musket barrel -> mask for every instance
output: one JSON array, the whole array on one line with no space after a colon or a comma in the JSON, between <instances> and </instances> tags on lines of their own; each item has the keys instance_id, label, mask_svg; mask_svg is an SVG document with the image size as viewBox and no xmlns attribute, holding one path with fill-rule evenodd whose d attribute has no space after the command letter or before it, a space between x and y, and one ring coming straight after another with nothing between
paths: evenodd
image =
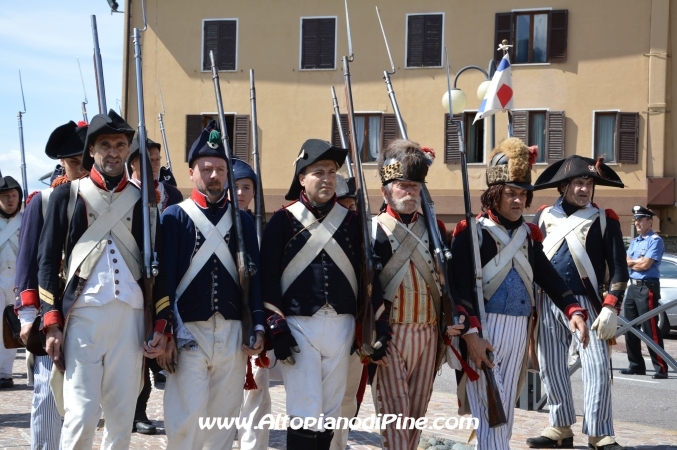
<instances>
[{"instance_id":1,"label":"musket barrel","mask_svg":"<svg viewBox=\"0 0 677 450\"><path fill-rule=\"evenodd\" d=\"M251 109L252 131L252 154L254 166L253 168L257 177L257 181L255 199L255 222L259 247L261 244L265 223L265 210L262 183L260 158L258 138L258 126L256 100L255 75L253 69L250 69L250 97Z\"/></svg>"},{"instance_id":2,"label":"musket barrel","mask_svg":"<svg viewBox=\"0 0 677 450\"><path fill-rule=\"evenodd\" d=\"M158 116L160 127L161 136L163 141L163 145L165 150L165 154L168 170L172 171L171 159L170 154L168 147L165 129L163 119L163 113L159 113Z\"/></svg>"},{"instance_id":3,"label":"musket barrel","mask_svg":"<svg viewBox=\"0 0 677 450\"><path fill-rule=\"evenodd\" d=\"M23 113L19 111L18 116L18 122L20 142L21 164L22 181L23 197L23 202L25 207L28 194L27 181L25 154L24 141L23 130L22 117Z\"/></svg>"},{"instance_id":4,"label":"musket barrel","mask_svg":"<svg viewBox=\"0 0 677 450\"><path fill-rule=\"evenodd\" d=\"M339 132L341 144L342 148L349 149L349 145L346 139L346 137L341 120L341 116L337 98L334 86L331 86L331 91L333 106L334 113L338 132ZM352 160L351 156L350 151L346 157L346 166L349 177L354 177L354 171L352 165Z\"/></svg>"},{"instance_id":5,"label":"musket barrel","mask_svg":"<svg viewBox=\"0 0 677 450\"><path fill-rule=\"evenodd\" d=\"M93 38L94 50L95 76L96 74L97 89L99 108L99 114L106 114L107 110L104 79L101 55L99 44L96 16L92 14L91 21Z\"/></svg>"}]
</instances>

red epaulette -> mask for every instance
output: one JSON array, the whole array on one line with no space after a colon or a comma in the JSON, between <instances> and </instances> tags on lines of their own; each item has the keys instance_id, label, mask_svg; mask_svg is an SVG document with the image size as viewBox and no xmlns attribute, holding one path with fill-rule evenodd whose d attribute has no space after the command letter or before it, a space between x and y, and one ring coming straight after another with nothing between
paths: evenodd
<instances>
[{"instance_id":1,"label":"red epaulette","mask_svg":"<svg viewBox=\"0 0 677 450\"><path fill-rule=\"evenodd\" d=\"M531 239L537 242L542 242L544 239L544 237L541 230L538 226L537 224L529 223L528 224L531 232L530 235Z\"/></svg>"},{"instance_id":2,"label":"red epaulette","mask_svg":"<svg viewBox=\"0 0 677 450\"><path fill-rule=\"evenodd\" d=\"M607 217L614 220L620 221L620 219L616 212L612 209L606 209L605 212Z\"/></svg>"},{"instance_id":3,"label":"red epaulette","mask_svg":"<svg viewBox=\"0 0 677 450\"><path fill-rule=\"evenodd\" d=\"M444 237L447 233L446 225L439 219L437 219L437 224Z\"/></svg>"},{"instance_id":4,"label":"red epaulette","mask_svg":"<svg viewBox=\"0 0 677 450\"><path fill-rule=\"evenodd\" d=\"M547 205L544 205L540 206L537 210L537 212L539 212L543 210L549 206Z\"/></svg>"},{"instance_id":5,"label":"red epaulette","mask_svg":"<svg viewBox=\"0 0 677 450\"><path fill-rule=\"evenodd\" d=\"M453 232L453 237L455 237L457 236L467 228L467 221L465 220L461 220L463 221L458 222Z\"/></svg>"},{"instance_id":6,"label":"red epaulette","mask_svg":"<svg viewBox=\"0 0 677 450\"><path fill-rule=\"evenodd\" d=\"M34 191L27 197L26 202L26 206L27 206L34 196L40 192L41 191Z\"/></svg>"}]
</instances>

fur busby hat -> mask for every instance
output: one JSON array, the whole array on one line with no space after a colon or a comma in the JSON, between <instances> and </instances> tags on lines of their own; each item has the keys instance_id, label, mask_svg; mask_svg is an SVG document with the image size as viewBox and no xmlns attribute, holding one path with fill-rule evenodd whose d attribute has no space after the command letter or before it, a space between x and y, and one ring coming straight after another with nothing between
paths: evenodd
<instances>
[{"instance_id":1,"label":"fur busby hat","mask_svg":"<svg viewBox=\"0 0 677 450\"><path fill-rule=\"evenodd\" d=\"M656 215L655 214L654 212L644 207L637 205L632 208L633 214L634 219L637 219L645 217L650 218Z\"/></svg>"},{"instance_id":2,"label":"fur busby hat","mask_svg":"<svg viewBox=\"0 0 677 450\"><path fill-rule=\"evenodd\" d=\"M405 181L424 182L428 172L429 167L434 160L435 155L433 150L428 148L421 148L418 144L408 140L399 139L390 142L386 149L379 154L378 167L382 185L385 186L395 180Z\"/></svg>"},{"instance_id":3,"label":"fur busby hat","mask_svg":"<svg viewBox=\"0 0 677 450\"><path fill-rule=\"evenodd\" d=\"M600 185L623 188L624 185L617 173L607 165L603 163L603 157L597 160L577 155L573 155L568 158L557 161L548 167L537 179L535 185L535 190L557 187L562 183L578 177L589 177L593 178L595 185Z\"/></svg>"},{"instance_id":4,"label":"fur busby hat","mask_svg":"<svg viewBox=\"0 0 677 450\"><path fill-rule=\"evenodd\" d=\"M193 144L189 152L188 162L190 167L192 168L195 160L201 157L215 157L223 159L227 161L226 150L223 145L221 132L218 129L216 120L211 120L198 138Z\"/></svg>"},{"instance_id":5,"label":"fur busby hat","mask_svg":"<svg viewBox=\"0 0 677 450\"><path fill-rule=\"evenodd\" d=\"M489 158L490 162L489 167L486 171L486 180L487 186L505 184L532 191L534 188L531 182L531 169L537 157L537 149L528 147L521 139L512 137L503 141L492 151Z\"/></svg>"},{"instance_id":6,"label":"fur busby hat","mask_svg":"<svg viewBox=\"0 0 677 450\"><path fill-rule=\"evenodd\" d=\"M296 159L293 164L295 167L294 177L288 192L285 196L285 200L297 200L302 190L302 187L298 178L305 168L319 161L326 160L330 160L335 162L339 169L343 164L348 154L348 150L332 146L332 144L326 141L318 139L309 139L303 145Z\"/></svg>"},{"instance_id":7,"label":"fur busby hat","mask_svg":"<svg viewBox=\"0 0 677 450\"><path fill-rule=\"evenodd\" d=\"M47 142L45 149L45 154L50 158L55 160L82 155L85 144L88 128L88 124L83 121L76 123L71 121L56 128L51 134Z\"/></svg>"},{"instance_id":8,"label":"fur busby hat","mask_svg":"<svg viewBox=\"0 0 677 450\"><path fill-rule=\"evenodd\" d=\"M89 147L94 144L98 136L108 134L124 134L129 138L130 144L134 134L134 129L121 117L113 110L110 109L107 115L103 114L98 114L93 117L89 125L84 146L82 161L82 167L87 170L91 171L94 161L90 153Z\"/></svg>"},{"instance_id":9,"label":"fur busby hat","mask_svg":"<svg viewBox=\"0 0 677 450\"><path fill-rule=\"evenodd\" d=\"M356 198L356 185L355 178L351 177L347 178L337 173L336 195L338 200L345 198Z\"/></svg>"},{"instance_id":10,"label":"fur busby hat","mask_svg":"<svg viewBox=\"0 0 677 450\"><path fill-rule=\"evenodd\" d=\"M18 191L20 201L23 200L23 192L21 187L17 180L10 176L6 176L1 178L5 184L0 187L0 192L5 192L14 189Z\"/></svg>"}]
</instances>

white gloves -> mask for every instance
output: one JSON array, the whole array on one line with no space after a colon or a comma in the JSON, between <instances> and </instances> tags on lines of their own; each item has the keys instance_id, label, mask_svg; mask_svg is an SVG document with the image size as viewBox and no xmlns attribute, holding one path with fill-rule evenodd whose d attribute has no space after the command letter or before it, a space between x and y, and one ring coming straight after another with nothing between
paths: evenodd
<instances>
[{"instance_id":1,"label":"white gloves","mask_svg":"<svg viewBox=\"0 0 677 450\"><path fill-rule=\"evenodd\" d=\"M618 322L616 309L610 306L604 306L599 315L592 325L591 329L596 331L598 339L605 340L612 339L617 329Z\"/></svg>"}]
</instances>

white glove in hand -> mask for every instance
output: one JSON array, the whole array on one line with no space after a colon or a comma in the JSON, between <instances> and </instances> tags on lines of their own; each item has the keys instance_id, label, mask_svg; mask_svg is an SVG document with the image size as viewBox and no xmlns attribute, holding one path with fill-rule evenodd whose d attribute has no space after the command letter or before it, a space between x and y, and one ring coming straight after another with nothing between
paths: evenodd
<instances>
[{"instance_id":1,"label":"white glove in hand","mask_svg":"<svg viewBox=\"0 0 677 450\"><path fill-rule=\"evenodd\" d=\"M596 331L598 339L603 340L607 340L613 338L617 328L618 322L616 309L610 306L604 306L599 315L592 325L591 329Z\"/></svg>"}]
</instances>

